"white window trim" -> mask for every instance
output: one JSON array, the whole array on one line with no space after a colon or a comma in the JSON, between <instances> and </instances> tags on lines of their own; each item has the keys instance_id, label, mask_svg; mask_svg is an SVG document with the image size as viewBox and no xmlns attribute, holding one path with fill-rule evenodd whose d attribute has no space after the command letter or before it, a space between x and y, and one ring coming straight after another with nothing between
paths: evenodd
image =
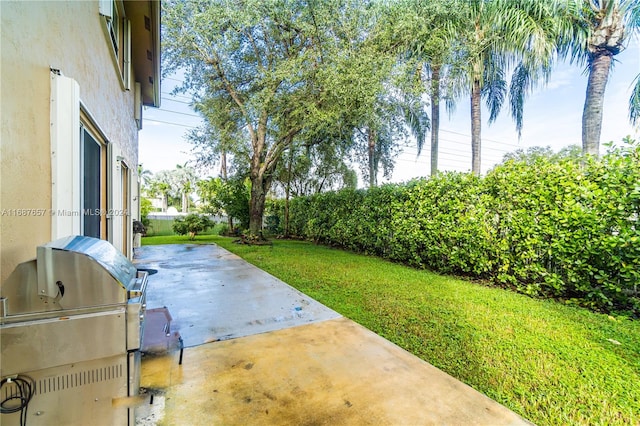
<instances>
[{"instance_id":1,"label":"white window trim","mask_svg":"<svg viewBox=\"0 0 640 426\"><path fill-rule=\"evenodd\" d=\"M117 214L122 208L122 193L121 164L123 160L121 148L114 144L110 144L107 148L107 181L108 189L107 201L108 211L115 214L107 214L107 229L108 239L111 244L122 252L123 244L123 237L122 233L123 225L123 218L121 214Z\"/></svg>"},{"instance_id":2,"label":"white window trim","mask_svg":"<svg viewBox=\"0 0 640 426\"><path fill-rule=\"evenodd\" d=\"M114 0L99 0L99 11L102 22L103 31L105 35L114 67L115 71L119 78L122 90L128 91L131 90L131 27L130 22L126 17L124 13L124 6L122 0L115 0L116 6L114 4ZM113 44L111 33L112 21L114 16L119 20L118 25L122 25L123 35L123 47L122 51L118 53L116 48ZM121 70L120 63L120 55L122 55L123 65ZM114 6L118 8L117 13L114 13Z\"/></svg>"}]
</instances>

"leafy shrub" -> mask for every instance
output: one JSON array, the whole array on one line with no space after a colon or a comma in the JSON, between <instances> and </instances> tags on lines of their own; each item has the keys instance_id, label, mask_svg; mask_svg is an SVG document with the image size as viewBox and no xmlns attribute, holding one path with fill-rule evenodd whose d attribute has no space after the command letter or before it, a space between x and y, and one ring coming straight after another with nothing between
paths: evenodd
<instances>
[{"instance_id":1,"label":"leafy shrub","mask_svg":"<svg viewBox=\"0 0 640 426\"><path fill-rule=\"evenodd\" d=\"M194 240L196 235L214 226L216 224L207 217L196 214L190 214L184 217L179 217L174 220L172 228L175 233L181 235L189 235L190 240Z\"/></svg>"},{"instance_id":2,"label":"leafy shrub","mask_svg":"<svg viewBox=\"0 0 640 426\"><path fill-rule=\"evenodd\" d=\"M461 173L443 173L426 180L415 180L403 185L387 185L367 190L346 190L292 199L290 205L290 232L314 241L381 256L418 267L488 279L499 285L506 285L531 296L553 297L601 311L625 310L635 316L640 313L640 143L626 138L622 147L613 147L600 158L584 158L572 154L549 155L539 150L514 156L496 167L483 178Z\"/></svg>"},{"instance_id":3,"label":"leafy shrub","mask_svg":"<svg viewBox=\"0 0 640 426\"><path fill-rule=\"evenodd\" d=\"M272 235L279 235L284 234L284 220L285 215L284 211L285 205L285 200L275 199L267 199L265 205L265 219L267 232Z\"/></svg>"},{"instance_id":4,"label":"leafy shrub","mask_svg":"<svg viewBox=\"0 0 640 426\"><path fill-rule=\"evenodd\" d=\"M148 215L151 211L153 207L152 202L148 199L144 197L140 197L140 210L141 218L140 220L145 228L148 228L150 224L150 220L148 217Z\"/></svg>"}]
</instances>

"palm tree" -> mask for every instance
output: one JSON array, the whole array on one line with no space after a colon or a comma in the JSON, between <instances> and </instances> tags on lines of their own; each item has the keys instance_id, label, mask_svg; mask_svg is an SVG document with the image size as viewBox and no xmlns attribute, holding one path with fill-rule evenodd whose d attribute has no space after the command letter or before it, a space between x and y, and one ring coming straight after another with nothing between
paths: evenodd
<instances>
[{"instance_id":1,"label":"palm tree","mask_svg":"<svg viewBox=\"0 0 640 426\"><path fill-rule=\"evenodd\" d=\"M414 94L407 92L402 93L402 88L396 86L388 95L378 97L378 103L373 106L373 110L366 124L355 129L354 139L361 150L366 152L366 161L367 167L363 169L363 174L368 177L370 189L377 185L377 176L381 165L386 177L393 171L394 159L398 152L399 143L410 134L415 137L419 146L423 146L426 133L429 128L429 119L425 111L423 102Z\"/></svg>"},{"instance_id":2,"label":"palm tree","mask_svg":"<svg viewBox=\"0 0 640 426\"><path fill-rule=\"evenodd\" d=\"M431 138L431 175L437 174L440 112L440 103L444 94L448 109L452 109L455 95L451 96L451 89L452 73L457 67L452 66L458 31L457 26L459 22L458 9L455 5L455 0L443 0L427 2L420 0L402 0L391 4L386 11L387 19L386 25L391 35L386 36L391 40L389 48L397 50L401 59L417 63L417 74L420 79L424 78L431 103L431 118L430 122ZM417 121L408 116L407 123L417 140L417 155L420 155L426 141L425 135L417 137L419 130L426 128Z\"/></svg>"},{"instance_id":3,"label":"palm tree","mask_svg":"<svg viewBox=\"0 0 640 426\"><path fill-rule=\"evenodd\" d=\"M143 186L148 186L151 180L152 180L153 174L150 170L144 168L143 164L141 162L138 166L137 170L138 178L140 179Z\"/></svg>"},{"instance_id":4,"label":"palm tree","mask_svg":"<svg viewBox=\"0 0 640 426\"><path fill-rule=\"evenodd\" d=\"M431 104L430 171L431 177L438 173L439 141L440 105L444 99L447 108L450 112L454 110L456 99L462 90L461 67L456 62L454 53L458 31L456 27L457 20L453 14L449 12L437 21L441 24L437 28L430 32L428 44L432 49L419 49L424 52L423 57L425 61L425 70L427 77L428 92ZM423 146L418 138L418 155L420 155Z\"/></svg>"},{"instance_id":5,"label":"palm tree","mask_svg":"<svg viewBox=\"0 0 640 426\"><path fill-rule=\"evenodd\" d=\"M555 42L556 22L553 18L554 11L550 3L539 0L521 0L517 2L508 0L474 0L458 2L457 7L464 11L464 23L459 28L464 31L460 34L464 55L467 62L467 89L470 95L471 109L472 155L472 172L479 175L481 168L481 100L484 98L490 114L488 122L492 123L496 119L506 97L507 89L505 70L510 66L515 66L520 78L512 78L510 102L512 107L512 114L519 132L522 127L522 105L527 89L531 88L541 75L549 71Z\"/></svg>"},{"instance_id":6,"label":"palm tree","mask_svg":"<svg viewBox=\"0 0 640 426\"><path fill-rule=\"evenodd\" d=\"M151 180L150 185L149 193L160 194L162 201L162 211L166 212L168 208L168 201L169 197L175 192L174 184L173 183L172 172L165 170L163 170L155 174L154 178Z\"/></svg>"},{"instance_id":7,"label":"palm tree","mask_svg":"<svg viewBox=\"0 0 640 426\"><path fill-rule=\"evenodd\" d=\"M174 182L174 186L179 194L181 195L181 211L184 213L188 212L189 204L189 195L193 192L197 179L196 173L194 169L186 165L177 165L175 170L172 173L172 178Z\"/></svg>"},{"instance_id":8,"label":"palm tree","mask_svg":"<svg viewBox=\"0 0 640 426\"><path fill-rule=\"evenodd\" d=\"M572 0L566 2L564 15L567 26L559 47L560 53L564 55L570 55L572 60L581 63L586 63L588 78L582 121L582 136L583 152L587 154L598 155L602 125L604 93L615 56L623 50L632 33L636 32L640 29L639 8L637 0ZM636 87L631 99L630 117L633 123L637 120L639 87Z\"/></svg>"}]
</instances>

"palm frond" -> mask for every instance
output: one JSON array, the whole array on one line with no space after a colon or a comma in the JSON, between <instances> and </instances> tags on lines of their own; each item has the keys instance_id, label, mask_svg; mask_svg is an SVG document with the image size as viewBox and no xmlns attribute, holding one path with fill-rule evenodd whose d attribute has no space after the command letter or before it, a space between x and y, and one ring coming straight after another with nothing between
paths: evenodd
<instances>
[{"instance_id":1,"label":"palm frond","mask_svg":"<svg viewBox=\"0 0 640 426\"><path fill-rule=\"evenodd\" d=\"M632 124L640 129L640 74L634 79L634 86L629 102L629 118Z\"/></svg>"},{"instance_id":2,"label":"palm frond","mask_svg":"<svg viewBox=\"0 0 640 426\"><path fill-rule=\"evenodd\" d=\"M419 156L426 140L426 133L430 128L430 121L423 104L419 99L406 99L404 104L401 107L405 122L407 125L412 135L416 138L417 146L417 155Z\"/></svg>"},{"instance_id":3,"label":"palm frond","mask_svg":"<svg viewBox=\"0 0 640 426\"><path fill-rule=\"evenodd\" d=\"M500 65L488 59L485 65L484 82L483 80L482 94L490 113L488 122L491 123L496 120L506 97L507 89L507 83L504 77L504 68Z\"/></svg>"}]
</instances>

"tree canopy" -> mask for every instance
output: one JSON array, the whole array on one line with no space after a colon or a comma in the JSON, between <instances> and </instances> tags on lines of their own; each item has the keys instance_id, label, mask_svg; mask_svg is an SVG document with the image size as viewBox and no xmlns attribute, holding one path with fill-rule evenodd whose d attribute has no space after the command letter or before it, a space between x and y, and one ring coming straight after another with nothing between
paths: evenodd
<instances>
[{"instance_id":1,"label":"tree canopy","mask_svg":"<svg viewBox=\"0 0 640 426\"><path fill-rule=\"evenodd\" d=\"M316 189L338 185L340 175L346 178L356 161L372 187L380 170L390 173L398 148L412 135L421 151L431 124L431 173L437 172L439 106L442 99L450 108L466 93L471 105L471 130L472 172L480 174L482 100L489 112L488 123L494 121L506 101L519 133L523 125L523 107L528 93L538 84L545 83L557 58L568 57L585 60L591 73L596 68L597 54L614 55L638 26L638 3L627 0L445 0L421 1L295 0L168 0L163 3L163 71L166 75L179 70L184 76L184 84L175 90L193 93L193 107L204 117L205 125L189 133L201 164L220 163L222 177L227 178L227 156L231 157L233 173L250 180L249 230L256 235L260 230L266 197L274 182L286 182L288 192L302 169L314 175ZM639 120L640 78L630 102L630 120ZM157 191L168 196L171 189L158 183ZM598 118L590 114L587 123L597 125ZM588 88L585 118L591 101ZM431 120L427 115L427 105L431 102ZM332 185L324 184L331 175Z\"/></svg>"}]
</instances>

